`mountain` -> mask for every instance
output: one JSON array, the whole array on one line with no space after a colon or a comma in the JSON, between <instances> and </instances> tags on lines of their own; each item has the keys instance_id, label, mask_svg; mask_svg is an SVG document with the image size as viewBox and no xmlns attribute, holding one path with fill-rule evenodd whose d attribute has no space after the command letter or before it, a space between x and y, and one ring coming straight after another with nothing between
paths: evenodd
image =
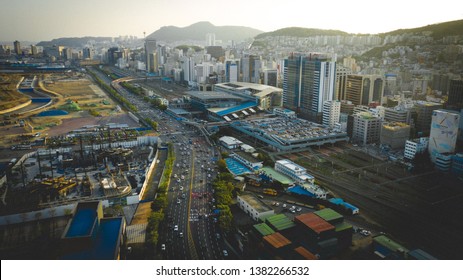
<instances>
[{"instance_id":1,"label":"mountain","mask_svg":"<svg viewBox=\"0 0 463 280\"><path fill-rule=\"evenodd\" d=\"M463 20L455 20L457 21L452 21L435 24L425 26L416 28L408 29L400 29L386 33L378 34L382 36L391 35L397 35L415 33L413 34L426 33L430 33L430 36L437 40L447 36L454 36L463 35Z\"/></svg>"},{"instance_id":2,"label":"mountain","mask_svg":"<svg viewBox=\"0 0 463 280\"><path fill-rule=\"evenodd\" d=\"M348 35L348 33L342 31L336 30L328 30L308 28L296 27L291 27L287 28L279 29L278 30L270 32L262 33L256 36L256 39L261 39L267 37L281 36L302 37L307 37L321 35L331 36L342 35Z\"/></svg>"},{"instance_id":3,"label":"mountain","mask_svg":"<svg viewBox=\"0 0 463 280\"><path fill-rule=\"evenodd\" d=\"M259 30L247 27L239 26L216 26L208 22L199 22L183 28L174 26L165 26L147 36L147 38L170 42L177 41L192 40L205 41L207 33L214 33L217 40L227 41L231 40L240 41L248 38L252 38L263 32Z\"/></svg>"},{"instance_id":4,"label":"mountain","mask_svg":"<svg viewBox=\"0 0 463 280\"><path fill-rule=\"evenodd\" d=\"M83 47L90 41L100 42L107 41L111 41L112 37L72 37L70 38L60 38L54 39L50 41L42 41L37 44L39 46L52 46L50 45L65 46L79 48Z\"/></svg>"},{"instance_id":5,"label":"mountain","mask_svg":"<svg viewBox=\"0 0 463 280\"><path fill-rule=\"evenodd\" d=\"M375 34L381 36L393 35L410 34L429 34L435 39L441 39L446 36L463 36L463 19L454 21L439 23L411 29L399 29L385 33ZM270 32L262 33L256 36L255 39L261 39L267 37L281 36L302 37L307 37L320 35L333 36L339 35L343 36L350 35L354 35L343 31L335 30L329 30L308 28L296 27L291 27L280 29Z\"/></svg>"}]
</instances>

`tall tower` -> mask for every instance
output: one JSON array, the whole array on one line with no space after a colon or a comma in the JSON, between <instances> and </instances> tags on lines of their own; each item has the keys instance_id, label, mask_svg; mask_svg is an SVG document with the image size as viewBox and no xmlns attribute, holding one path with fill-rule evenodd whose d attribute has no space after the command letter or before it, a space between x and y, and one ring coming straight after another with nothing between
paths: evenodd
<instances>
[{"instance_id":1,"label":"tall tower","mask_svg":"<svg viewBox=\"0 0 463 280\"><path fill-rule=\"evenodd\" d=\"M336 123L339 123L340 116L341 102L337 100L329 100L324 102L323 111L323 125L329 126L330 128L334 127Z\"/></svg>"},{"instance_id":2,"label":"tall tower","mask_svg":"<svg viewBox=\"0 0 463 280\"><path fill-rule=\"evenodd\" d=\"M283 105L288 108L297 112L303 118L316 122L321 123L322 119L323 102L334 99L336 79L336 62L328 60L325 56L318 54L309 54L309 56L297 55L293 55L285 60L284 64L283 97Z\"/></svg>"},{"instance_id":3,"label":"tall tower","mask_svg":"<svg viewBox=\"0 0 463 280\"><path fill-rule=\"evenodd\" d=\"M146 71L152 73L157 71L158 70L154 68L157 63L157 59L156 54L157 46L156 41L157 40L149 38L145 39L145 51L146 67Z\"/></svg>"},{"instance_id":4,"label":"tall tower","mask_svg":"<svg viewBox=\"0 0 463 280\"><path fill-rule=\"evenodd\" d=\"M21 55L22 54L20 42L16 40L15 42L14 40L14 50L17 55Z\"/></svg>"},{"instance_id":5,"label":"tall tower","mask_svg":"<svg viewBox=\"0 0 463 280\"><path fill-rule=\"evenodd\" d=\"M459 79L454 79L456 80L450 80L448 95L448 100L447 105L452 108L458 110L463 109L463 80Z\"/></svg>"},{"instance_id":6,"label":"tall tower","mask_svg":"<svg viewBox=\"0 0 463 280\"><path fill-rule=\"evenodd\" d=\"M215 46L216 44L216 38L215 33L207 33L206 36L206 46Z\"/></svg>"}]
</instances>

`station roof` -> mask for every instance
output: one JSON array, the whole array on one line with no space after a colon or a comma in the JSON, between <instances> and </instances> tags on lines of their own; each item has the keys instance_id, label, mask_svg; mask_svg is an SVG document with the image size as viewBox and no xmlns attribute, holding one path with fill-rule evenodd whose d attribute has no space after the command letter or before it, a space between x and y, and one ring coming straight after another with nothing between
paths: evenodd
<instances>
[{"instance_id":1,"label":"station roof","mask_svg":"<svg viewBox=\"0 0 463 280\"><path fill-rule=\"evenodd\" d=\"M281 183L287 185L294 183L294 180L293 180L286 176L274 170L273 168L269 167L264 167L260 169L262 170L261 171L265 172L266 174L270 176L275 180L276 180Z\"/></svg>"},{"instance_id":2,"label":"station roof","mask_svg":"<svg viewBox=\"0 0 463 280\"><path fill-rule=\"evenodd\" d=\"M219 111L214 112L219 116L223 116L237 112L245 109L257 106L257 103L253 101L248 101L236 106L223 109Z\"/></svg>"},{"instance_id":3,"label":"station roof","mask_svg":"<svg viewBox=\"0 0 463 280\"><path fill-rule=\"evenodd\" d=\"M188 91L187 94L198 99L205 100L209 100L226 99L243 100L243 99L234 95L227 93L223 92L211 91Z\"/></svg>"},{"instance_id":4,"label":"station roof","mask_svg":"<svg viewBox=\"0 0 463 280\"><path fill-rule=\"evenodd\" d=\"M304 225L309 228L316 233L319 234L326 231L334 230L336 228L335 227L326 221L315 214L313 213L305 213L307 214L302 214L294 217L295 221L296 221Z\"/></svg>"}]
</instances>

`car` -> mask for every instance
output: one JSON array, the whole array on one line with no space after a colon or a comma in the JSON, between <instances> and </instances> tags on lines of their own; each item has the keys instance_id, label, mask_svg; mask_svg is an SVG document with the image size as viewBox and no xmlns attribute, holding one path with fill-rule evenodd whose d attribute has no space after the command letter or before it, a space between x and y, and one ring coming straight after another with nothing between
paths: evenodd
<instances>
[{"instance_id":1,"label":"car","mask_svg":"<svg viewBox=\"0 0 463 280\"><path fill-rule=\"evenodd\" d=\"M183 235L183 232L180 232L179 234L179 238L180 236L182 239Z\"/></svg>"},{"instance_id":2,"label":"car","mask_svg":"<svg viewBox=\"0 0 463 280\"><path fill-rule=\"evenodd\" d=\"M174 231L178 231L178 225L174 225Z\"/></svg>"},{"instance_id":3,"label":"car","mask_svg":"<svg viewBox=\"0 0 463 280\"><path fill-rule=\"evenodd\" d=\"M182 190L184 189L182 185L179 189L180 191L184 191Z\"/></svg>"},{"instance_id":4,"label":"car","mask_svg":"<svg viewBox=\"0 0 463 280\"><path fill-rule=\"evenodd\" d=\"M166 245L164 244L161 245L161 250L164 251L166 250Z\"/></svg>"},{"instance_id":5,"label":"car","mask_svg":"<svg viewBox=\"0 0 463 280\"><path fill-rule=\"evenodd\" d=\"M301 207L297 207L296 210L297 212L301 212L302 210L302 208Z\"/></svg>"},{"instance_id":6,"label":"car","mask_svg":"<svg viewBox=\"0 0 463 280\"><path fill-rule=\"evenodd\" d=\"M292 213L296 213L297 212L293 209L290 209L291 214Z\"/></svg>"},{"instance_id":7,"label":"car","mask_svg":"<svg viewBox=\"0 0 463 280\"><path fill-rule=\"evenodd\" d=\"M258 195L259 198L263 199L264 197L262 195Z\"/></svg>"},{"instance_id":8,"label":"car","mask_svg":"<svg viewBox=\"0 0 463 280\"><path fill-rule=\"evenodd\" d=\"M185 193L182 193L182 198L184 199L186 197Z\"/></svg>"},{"instance_id":9,"label":"car","mask_svg":"<svg viewBox=\"0 0 463 280\"><path fill-rule=\"evenodd\" d=\"M213 220L214 223L217 223L218 219L217 221L217 218L214 217Z\"/></svg>"},{"instance_id":10,"label":"car","mask_svg":"<svg viewBox=\"0 0 463 280\"><path fill-rule=\"evenodd\" d=\"M228 257L228 253L227 250L223 250L223 255L224 257Z\"/></svg>"},{"instance_id":11,"label":"car","mask_svg":"<svg viewBox=\"0 0 463 280\"><path fill-rule=\"evenodd\" d=\"M288 205L284 204L282 206L283 208L287 208L285 207Z\"/></svg>"},{"instance_id":12,"label":"car","mask_svg":"<svg viewBox=\"0 0 463 280\"><path fill-rule=\"evenodd\" d=\"M220 239L220 234L218 233L216 233L216 238L219 239Z\"/></svg>"},{"instance_id":13,"label":"car","mask_svg":"<svg viewBox=\"0 0 463 280\"><path fill-rule=\"evenodd\" d=\"M281 204L277 202L275 204L276 208L277 207Z\"/></svg>"},{"instance_id":14,"label":"car","mask_svg":"<svg viewBox=\"0 0 463 280\"><path fill-rule=\"evenodd\" d=\"M367 230L364 230L360 231L360 234L364 236L368 236L372 233L371 232Z\"/></svg>"},{"instance_id":15,"label":"car","mask_svg":"<svg viewBox=\"0 0 463 280\"><path fill-rule=\"evenodd\" d=\"M181 203L180 199L177 199L177 204L180 204Z\"/></svg>"}]
</instances>

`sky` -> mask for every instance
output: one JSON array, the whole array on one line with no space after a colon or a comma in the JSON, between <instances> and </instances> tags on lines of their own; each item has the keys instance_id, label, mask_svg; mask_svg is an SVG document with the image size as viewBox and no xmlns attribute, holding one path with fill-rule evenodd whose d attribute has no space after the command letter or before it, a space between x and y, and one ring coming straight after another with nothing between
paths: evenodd
<instances>
[{"instance_id":1,"label":"sky","mask_svg":"<svg viewBox=\"0 0 463 280\"><path fill-rule=\"evenodd\" d=\"M143 39L143 32L146 32L146 36L164 26L172 25L180 27L184 27L200 21L208 21L217 26L232 25L252 27L266 32L293 26L310 28L335 29L351 33L378 33L391 31L402 28L413 28L441 22L463 19L463 1L455 0L424 1L398 0L377 1L371 0L287 0L281 1L261 0L102 0L0 0L0 41L30 41L35 42L63 37L104 36L116 37L120 35L132 35Z\"/></svg>"}]
</instances>

